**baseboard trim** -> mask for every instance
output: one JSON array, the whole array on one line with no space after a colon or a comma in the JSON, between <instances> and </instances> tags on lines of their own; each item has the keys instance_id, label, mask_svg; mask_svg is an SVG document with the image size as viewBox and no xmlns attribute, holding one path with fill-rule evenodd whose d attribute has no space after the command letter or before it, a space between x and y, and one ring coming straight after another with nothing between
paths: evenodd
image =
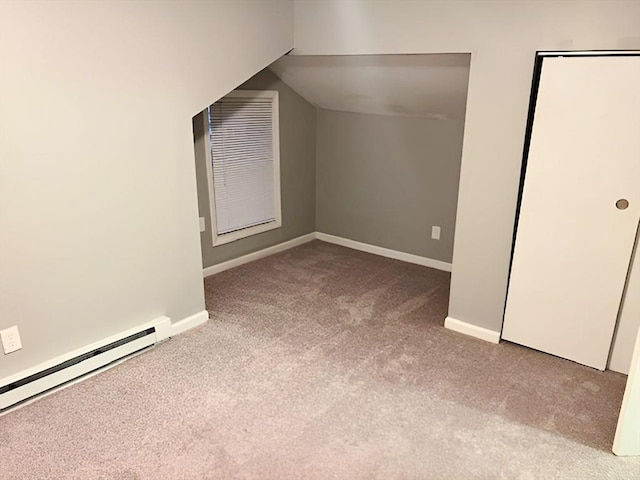
<instances>
[{"instance_id":1,"label":"baseboard trim","mask_svg":"<svg viewBox=\"0 0 640 480\"><path fill-rule=\"evenodd\" d=\"M174 323L172 323L171 327L170 336L174 336L201 325L205 323L209 320L209 314L207 310L202 311L197 313Z\"/></svg>"},{"instance_id":2,"label":"baseboard trim","mask_svg":"<svg viewBox=\"0 0 640 480\"><path fill-rule=\"evenodd\" d=\"M498 344L500 339L500 332L494 331L481 327L447 316L444 323L445 328L486 341L491 343Z\"/></svg>"},{"instance_id":3,"label":"baseboard trim","mask_svg":"<svg viewBox=\"0 0 640 480\"><path fill-rule=\"evenodd\" d=\"M203 277L205 278L235 267L284 251L309 242L315 239L369 253L448 272L452 272L452 264L437 260L356 241L320 232L313 232L285 242L233 259L203 269Z\"/></svg>"},{"instance_id":4,"label":"baseboard trim","mask_svg":"<svg viewBox=\"0 0 640 480\"><path fill-rule=\"evenodd\" d=\"M406 262L420 265L448 272L452 271L452 264L445 262L429 258L381 247L368 244L320 232L316 232L316 238L319 240L374 254Z\"/></svg>"},{"instance_id":5,"label":"baseboard trim","mask_svg":"<svg viewBox=\"0 0 640 480\"><path fill-rule=\"evenodd\" d=\"M203 269L203 277L207 277L238 266L278 253L309 242L316 239L316 231L308 234L301 236L273 246L233 259Z\"/></svg>"}]
</instances>

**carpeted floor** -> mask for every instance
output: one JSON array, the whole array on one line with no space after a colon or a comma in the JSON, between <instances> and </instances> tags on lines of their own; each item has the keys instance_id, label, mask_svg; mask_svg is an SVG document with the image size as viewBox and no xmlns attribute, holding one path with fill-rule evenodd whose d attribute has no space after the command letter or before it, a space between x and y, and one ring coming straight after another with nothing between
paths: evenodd
<instances>
[{"instance_id":1,"label":"carpeted floor","mask_svg":"<svg viewBox=\"0 0 640 480\"><path fill-rule=\"evenodd\" d=\"M494 345L443 329L447 307L449 274L316 241L283 253L208 278L204 283L211 322L173 339L102 374L0 417L0 479L275 479L593 479L631 479L640 473L640 458L617 458L610 451L626 377L609 371L604 373L509 343Z\"/></svg>"}]
</instances>

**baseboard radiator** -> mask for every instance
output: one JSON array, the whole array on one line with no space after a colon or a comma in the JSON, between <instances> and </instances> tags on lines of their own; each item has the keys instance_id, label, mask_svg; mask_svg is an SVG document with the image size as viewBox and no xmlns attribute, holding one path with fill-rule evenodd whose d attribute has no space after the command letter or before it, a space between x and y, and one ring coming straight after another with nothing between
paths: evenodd
<instances>
[{"instance_id":1,"label":"baseboard radiator","mask_svg":"<svg viewBox=\"0 0 640 480\"><path fill-rule=\"evenodd\" d=\"M14 406L104 368L152 346L170 336L171 323L169 317L160 317L154 321L126 331L67 354L33 368L0 380L0 412Z\"/></svg>"}]
</instances>

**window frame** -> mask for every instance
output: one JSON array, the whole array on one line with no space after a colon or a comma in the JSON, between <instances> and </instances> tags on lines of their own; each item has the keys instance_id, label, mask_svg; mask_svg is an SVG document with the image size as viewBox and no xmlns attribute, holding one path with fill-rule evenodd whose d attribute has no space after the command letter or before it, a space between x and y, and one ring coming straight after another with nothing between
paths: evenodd
<instances>
[{"instance_id":1,"label":"window frame","mask_svg":"<svg viewBox=\"0 0 640 480\"><path fill-rule=\"evenodd\" d=\"M212 160L208 108L203 113L203 117L205 136L206 169L208 186L212 244L215 247L282 227L280 178L279 113L279 98L278 91L267 90L263 91L251 90L236 90L229 93L222 98L262 99L267 98L271 99L272 109L273 160L274 180L274 205L275 219L264 223L222 234L218 234L215 200L215 192Z\"/></svg>"}]
</instances>

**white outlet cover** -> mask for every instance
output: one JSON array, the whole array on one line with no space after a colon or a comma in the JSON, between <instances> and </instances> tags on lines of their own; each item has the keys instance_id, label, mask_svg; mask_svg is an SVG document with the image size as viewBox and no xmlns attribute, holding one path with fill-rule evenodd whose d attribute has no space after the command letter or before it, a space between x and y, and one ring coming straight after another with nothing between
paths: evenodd
<instances>
[{"instance_id":1,"label":"white outlet cover","mask_svg":"<svg viewBox=\"0 0 640 480\"><path fill-rule=\"evenodd\" d=\"M16 326L12 326L7 329L0 331L0 337L5 355L21 349L22 347L18 327Z\"/></svg>"},{"instance_id":2,"label":"white outlet cover","mask_svg":"<svg viewBox=\"0 0 640 480\"><path fill-rule=\"evenodd\" d=\"M204 232L206 229L205 218L203 217L199 217L199 222L200 232Z\"/></svg>"},{"instance_id":3,"label":"white outlet cover","mask_svg":"<svg viewBox=\"0 0 640 480\"><path fill-rule=\"evenodd\" d=\"M432 239L438 240L440 239L441 227L439 226L432 226L432 233L431 235Z\"/></svg>"}]
</instances>

